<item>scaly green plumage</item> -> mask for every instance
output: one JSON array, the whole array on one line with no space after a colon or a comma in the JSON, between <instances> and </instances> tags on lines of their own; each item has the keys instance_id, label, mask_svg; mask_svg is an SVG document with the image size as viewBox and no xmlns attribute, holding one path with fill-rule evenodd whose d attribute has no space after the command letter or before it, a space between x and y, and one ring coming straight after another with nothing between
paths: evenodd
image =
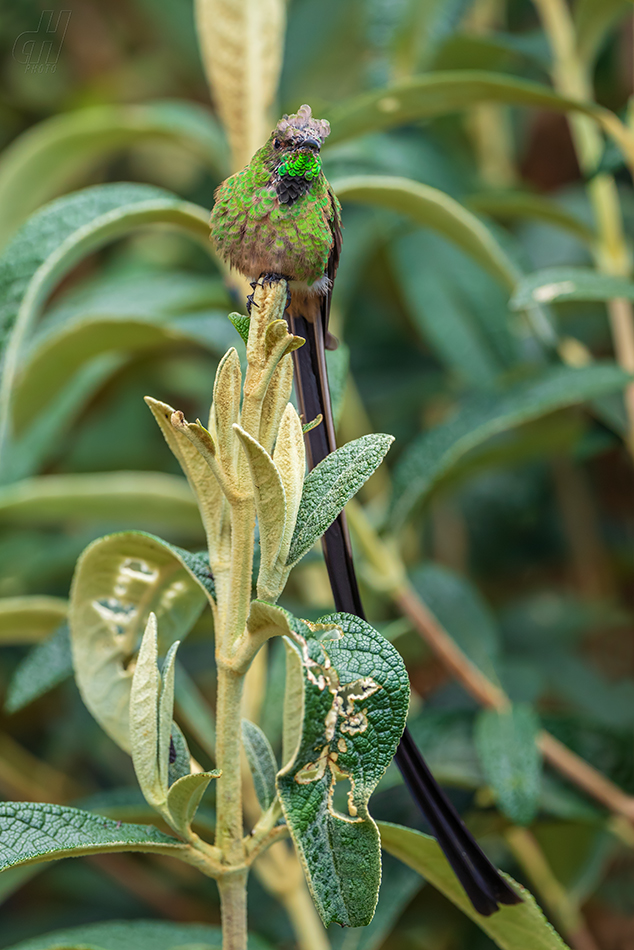
<instances>
[{"instance_id":1,"label":"scaly green plumage","mask_svg":"<svg viewBox=\"0 0 634 950\"><path fill-rule=\"evenodd\" d=\"M335 232L339 227L340 206L323 173L317 148L327 133L327 124L311 119L309 107L302 107L298 116L285 117L262 148L254 155L249 165L220 185L211 217L211 236L221 257L245 276L256 278L263 273L276 273L311 287L326 274L329 258L335 244Z\"/></svg>"}]
</instances>

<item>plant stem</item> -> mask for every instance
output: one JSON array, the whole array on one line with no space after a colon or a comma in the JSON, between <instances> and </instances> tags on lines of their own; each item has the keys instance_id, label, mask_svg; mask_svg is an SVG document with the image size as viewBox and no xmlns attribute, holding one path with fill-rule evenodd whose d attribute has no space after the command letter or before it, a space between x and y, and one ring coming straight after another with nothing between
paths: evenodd
<instances>
[{"instance_id":1,"label":"plant stem","mask_svg":"<svg viewBox=\"0 0 634 950\"><path fill-rule=\"evenodd\" d=\"M221 849L223 864L242 864L244 860L242 840L243 830L242 797L240 766L241 742L241 705L244 676L219 665L217 676L216 764L223 774L217 779L216 792L217 823L216 828L216 846Z\"/></svg>"},{"instance_id":2,"label":"plant stem","mask_svg":"<svg viewBox=\"0 0 634 950\"><path fill-rule=\"evenodd\" d=\"M242 870L224 874L218 880L218 885L221 902L222 930L222 944L223 950L246 950L247 944L247 917L246 896L247 870Z\"/></svg>"},{"instance_id":3,"label":"plant stem","mask_svg":"<svg viewBox=\"0 0 634 950\"><path fill-rule=\"evenodd\" d=\"M631 264L625 238L618 192L613 177L605 174L594 174L601 156L603 145L601 134L593 120L583 115L575 115L568 118L580 166L584 174L593 176L587 187L588 195L593 209L599 238L595 253L596 264L601 272L615 276L628 276ZM573 22L567 4L562 0L534 0L553 52L553 82L557 91L566 96L591 101L593 96L588 67L579 56ZM615 353L619 365L628 372L634 372L634 311L630 301L618 297L608 302L607 306ZM634 456L634 382L626 387L625 398L628 421L627 445Z\"/></svg>"}]
</instances>

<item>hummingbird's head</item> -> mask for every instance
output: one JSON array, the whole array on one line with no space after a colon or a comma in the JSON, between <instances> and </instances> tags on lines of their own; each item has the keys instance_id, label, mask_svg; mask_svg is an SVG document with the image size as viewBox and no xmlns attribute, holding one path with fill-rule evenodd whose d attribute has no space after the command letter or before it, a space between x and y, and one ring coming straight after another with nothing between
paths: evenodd
<instances>
[{"instance_id":1,"label":"hummingbird's head","mask_svg":"<svg viewBox=\"0 0 634 950\"><path fill-rule=\"evenodd\" d=\"M274 152L279 153L294 153L303 154L307 157L319 154L322 144L331 131L328 121L313 118L310 106L305 104L300 107L297 114L283 115L271 136Z\"/></svg>"}]
</instances>

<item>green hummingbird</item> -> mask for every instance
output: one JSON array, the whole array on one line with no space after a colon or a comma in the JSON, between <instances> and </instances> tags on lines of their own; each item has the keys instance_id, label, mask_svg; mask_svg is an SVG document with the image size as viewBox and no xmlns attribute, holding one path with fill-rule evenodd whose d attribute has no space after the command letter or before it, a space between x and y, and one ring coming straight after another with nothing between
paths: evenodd
<instances>
[{"instance_id":1,"label":"green hummingbird","mask_svg":"<svg viewBox=\"0 0 634 950\"><path fill-rule=\"evenodd\" d=\"M288 279L291 291L306 297L329 297L341 247L341 211L339 203L323 173L320 150L330 131L329 122L313 118L310 106L302 105L297 114L286 115L280 120L267 141L255 154L248 165L221 184L217 190L211 218L211 237L220 256L244 276L255 279L265 274L282 276Z\"/></svg>"},{"instance_id":2,"label":"green hummingbird","mask_svg":"<svg viewBox=\"0 0 634 950\"><path fill-rule=\"evenodd\" d=\"M322 416L323 422L306 433L308 461L311 469L336 448L324 349L337 345L328 332L331 295L341 250L341 208L322 170L320 150L330 131L329 122L313 118L310 106L302 105L296 114L283 116L263 147L257 151L248 165L218 186L211 218L211 237L220 256L243 275L251 279L287 279L290 293L288 317L292 332L305 338L306 344L293 352L298 400L305 423ZM477 911L486 916L496 911L499 903L512 904L522 901L488 860L433 777L406 728L395 758L407 785ZM364 618L345 518L343 512L322 537L324 553L336 609Z\"/></svg>"}]
</instances>

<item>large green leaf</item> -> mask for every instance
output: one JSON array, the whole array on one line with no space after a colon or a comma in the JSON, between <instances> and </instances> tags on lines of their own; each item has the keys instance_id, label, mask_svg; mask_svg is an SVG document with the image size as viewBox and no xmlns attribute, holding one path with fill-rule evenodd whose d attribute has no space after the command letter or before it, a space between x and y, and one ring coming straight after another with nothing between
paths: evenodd
<instances>
[{"instance_id":1,"label":"large green leaf","mask_svg":"<svg viewBox=\"0 0 634 950\"><path fill-rule=\"evenodd\" d=\"M185 480L179 476L149 472L111 472L100 474L79 474L55 475L26 479L0 489L0 522L24 525L61 525L86 521L119 525L132 523L134 527L176 529L192 537L202 536L200 517L195 501Z\"/></svg>"},{"instance_id":2,"label":"large green leaf","mask_svg":"<svg viewBox=\"0 0 634 950\"><path fill-rule=\"evenodd\" d=\"M584 402L608 393L621 391L630 377L612 363L597 363L581 369L557 366L546 369L540 377L519 383L501 395L476 394L447 422L418 437L407 449L396 468L394 479L394 513L401 522L415 509L421 505L437 482L470 450L477 447L492 436L562 408Z\"/></svg>"},{"instance_id":3,"label":"large green leaf","mask_svg":"<svg viewBox=\"0 0 634 950\"><path fill-rule=\"evenodd\" d=\"M495 792L498 806L515 824L530 824L536 814L540 795L541 759L537 744L539 719L528 705L517 705L506 711L497 711L493 709L482 710L478 717L475 733L476 747L487 780Z\"/></svg>"},{"instance_id":4,"label":"large green leaf","mask_svg":"<svg viewBox=\"0 0 634 950\"><path fill-rule=\"evenodd\" d=\"M486 226L460 203L442 191L409 179L385 176L362 175L336 180L332 185L341 202L352 201L388 208L412 218L419 224L437 231L452 241L484 267L510 291L514 288L520 275L516 265L509 257Z\"/></svg>"},{"instance_id":5,"label":"large green leaf","mask_svg":"<svg viewBox=\"0 0 634 950\"><path fill-rule=\"evenodd\" d=\"M181 144L222 179L228 171L228 155L224 137L213 115L203 108L190 102L156 102L139 105L103 105L60 114L37 124L15 140L4 152L0 161L0 205L3 211L0 227L0 245L4 245L15 229L37 208L83 178L100 162L122 148L141 141L166 141Z\"/></svg>"},{"instance_id":6,"label":"large green leaf","mask_svg":"<svg viewBox=\"0 0 634 950\"><path fill-rule=\"evenodd\" d=\"M122 920L93 924L57 931L23 941L7 950L222 950L222 936L220 928L203 924L148 920ZM249 936L248 950L264 950L267 946L260 938Z\"/></svg>"},{"instance_id":7,"label":"large green leaf","mask_svg":"<svg viewBox=\"0 0 634 950\"><path fill-rule=\"evenodd\" d=\"M26 428L65 387L86 362L109 353L131 353L161 347L169 348L184 342L194 342L221 356L233 341L233 332L225 314L229 305L227 293L221 280L175 271L115 276L95 282L46 314L41 331L36 333L16 379L13 400L13 421L16 434ZM120 364L114 360L112 371Z\"/></svg>"},{"instance_id":8,"label":"large green leaf","mask_svg":"<svg viewBox=\"0 0 634 950\"><path fill-rule=\"evenodd\" d=\"M390 763L404 729L409 697L409 682L402 659L393 646L363 620L340 612L321 619L321 623L338 625L345 635L340 639L329 639L333 631L316 640L309 626L298 622L294 636L286 638L290 658L289 675L303 691L303 723L292 756L277 776L277 787L286 820L301 858L313 897L325 925L333 921L345 926L363 926L373 918L380 881L380 852L377 828L368 811L368 799ZM345 811L339 811L333 798L338 773L350 782Z\"/></svg>"},{"instance_id":9,"label":"large green leaf","mask_svg":"<svg viewBox=\"0 0 634 950\"><path fill-rule=\"evenodd\" d=\"M29 596L0 598L0 645L30 643L42 641L54 631L66 618L69 603L61 598L37 595Z\"/></svg>"},{"instance_id":10,"label":"large green leaf","mask_svg":"<svg viewBox=\"0 0 634 950\"><path fill-rule=\"evenodd\" d=\"M510 301L511 309L521 309L535 303L548 303L579 300L588 301L605 301L616 298L622 298L634 301L634 282L626 278L601 274L589 268L573 267L555 267L537 271L521 279Z\"/></svg>"},{"instance_id":11,"label":"large green leaf","mask_svg":"<svg viewBox=\"0 0 634 950\"><path fill-rule=\"evenodd\" d=\"M390 823L380 822L381 845L384 849L415 870L442 893L470 918L503 950L567 950L566 945L545 918L541 910L530 893L506 875L507 879L522 896L523 903L512 906L503 906L494 914L489 917L483 917L476 912L461 887L435 839L414 830Z\"/></svg>"},{"instance_id":12,"label":"large green leaf","mask_svg":"<svg viewBox=\"0 0 634 950\"><path fill-rule=\"evenodd\" d=\"M160 223L183 230L208 247L208 214L204 209L181 200L161 189L142 185L116 184L96 186L56 200L39 211L28 220L5 250L0 260L0 355L5 349L0 390L0 464L4 465L5 479L10 475L10 454L4 445L9 434L12 391L24 347L49 294L62 277L84 256L111 241L140 227Z\"/></svg>"},{"instance_id":13,"label":"large green leaf","mask_svg":"<svg viewBox=\"0 0 634 950\"><path fill-rule=\"evenodd\" d=\"M188 849L183 843L162 833L150 825L123 824L74 808L52 804L25 802L2 802L0 806L0 871L22 865L98 853L124 851L148 851L176 856L185 854Z\"/></svg>"},{"instance_id":14,"label":"large green leaf","mask_svg":"<svg viewBox=\"0 0 634 950\"><path fill-rule=\"evenodd\" d=\"M105 731L126 751L130 749L129 726L130 694L134 669L129 660L137 651L151 611L157 616L159 633L159 654L164 655L171 644L187 635L213 592L213 583L205 557L186 552L150 535L137 532L124 532L99 539L87 548L78 562L72 586L69 618L76 679L86 706Z\"/></svg>"},{"instance_id":15,"label":"large green leaf","mask_svg":"<svg viewBox=\"0 0 634 950\"><path fill-rule=\"evenodd\" d=\"M369 434L348 443L329 455L308 474L305 480L294 532L286 565L291 566L298 562L329 527L350 500L379 466L393 441L393 437L385 434Z\"/></svg>"},{"instance_id":16,"label":"large green leaf","mask_svg":"<svg viewBox=\"0 0 634 950\"><path fill-rule=\"evenodd\" d=\"M388 128L466 109L478 102L500 102L558 111L579 111L600 119L607 110L603 110L591 103L584 103L564 98L545 86L514 77L477 70L460 70L429 73L369 92L339 104L331 109L327 116L331 124L330 144L364 133Z\"/></svg>"}]
</instances>

